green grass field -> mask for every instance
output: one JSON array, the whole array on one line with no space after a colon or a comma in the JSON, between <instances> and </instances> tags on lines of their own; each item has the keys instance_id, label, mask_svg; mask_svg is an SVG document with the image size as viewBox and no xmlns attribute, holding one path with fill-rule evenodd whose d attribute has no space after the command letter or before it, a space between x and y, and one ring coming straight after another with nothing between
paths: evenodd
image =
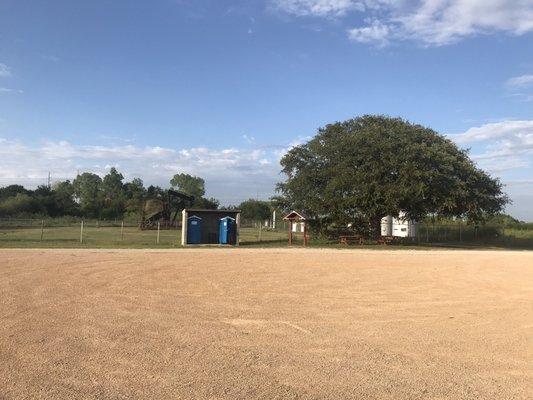
<instances>
[{"instance_id":1,"label":"green grass field","mask_svg":"<svg viewBox=\"0 0 533 400\"><path fill-rule=\"evenodd\" d=\"M52 226L43 228L41 240L41 230L38 224L27 227L0 227L0 248L157 248L176 248L181 247L181 230L161 230L157 244L157 230L140 230L135 226L124 227L123 235L119 225L97 227L95 223L84 226L83 243L80 243L80 228L78 224L67 226ZM475 241L470 239L459 241L451 235L433 235L426 242L425 235L421 233L420 242L404 243L401 248L434 247L473 248L510 248L533 249L533 230L525 230L506 228L503 232L503 236L489 240L484 239ZM257 246L262 247L287 246L287 232L283 230L274 231L248 227L243 227L240 232L240 243L244 246ZM335 240L318 239L312 237L310 245L321 247L343 247ZM301 244L301 236L296 235L295 245ZM377 247L369 243L366 247Z\"/></svg>"},{"instance_id":2,"label":"green grass field","mask_svg":"<svg viewBox=\"0 0 533 400\"><path fill-rule=\"evenodd\" d=\"M157 243L157 230L141 230L136 227L125 227L122 235L120 227L98 227L92 226L84 227L83 236L83 243L80 242L80 226L68 226L66 227L54 227L44 228L41 240L41 231L40 227L22 228L6 228L0 229L0 247L36 247L59 248L65 247L70 248L86 247L111 248L168 248L181 247L181 230L161 230L159 236L159 243ZM262 230L260 234L258 228L241 228L240 235L241 244L246 245L260 244L265 245L286 244L287 232Z\"/></svg>"}]
</instances>

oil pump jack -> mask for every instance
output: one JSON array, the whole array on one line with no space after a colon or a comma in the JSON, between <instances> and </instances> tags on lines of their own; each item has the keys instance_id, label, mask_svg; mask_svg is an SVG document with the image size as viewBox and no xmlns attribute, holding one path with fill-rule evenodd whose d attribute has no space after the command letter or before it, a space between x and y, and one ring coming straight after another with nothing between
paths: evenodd
<instances>
[{"instance_id":1,"label":"oil pump jack","mask_svg":"<svg viewBox=\"0 0 533 400\"><path fill-rule=\"evenodd\" d=\"M191 206L195 199L194 197L172 189L168 189L165 194L144 201L142 212L142 218L140 226L141 229L152 229L156 227L159 221L161 229L168 229L177 228L180 214L183 209Z\"/></svg>"}]
</instances>

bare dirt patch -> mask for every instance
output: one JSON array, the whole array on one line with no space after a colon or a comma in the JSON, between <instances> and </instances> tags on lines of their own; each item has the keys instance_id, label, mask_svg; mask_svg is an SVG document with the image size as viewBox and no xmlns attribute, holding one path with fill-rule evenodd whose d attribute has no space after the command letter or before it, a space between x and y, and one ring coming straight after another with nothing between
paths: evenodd
<instances>
[{"instance_id":1,"label":"bare dirt patch","mask_svg":"<svg viewBox=\"0 0 533 400\"><path fill-rule=\"evenodd\" d=\"M467 251L368 251L251 249L170 251L0 250L0 398L176 398L249 399L253 398L358 399L527 399L533 392L533 252Z\"/></svg>"}]
</instances>

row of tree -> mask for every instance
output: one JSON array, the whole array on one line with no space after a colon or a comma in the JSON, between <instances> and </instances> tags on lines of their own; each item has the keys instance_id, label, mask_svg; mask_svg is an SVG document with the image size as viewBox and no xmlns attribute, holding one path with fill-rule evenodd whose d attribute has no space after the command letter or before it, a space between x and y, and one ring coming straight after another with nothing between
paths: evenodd
<instances>
[{"instance_id":1,"label":"row of tree","mask_svg":"<svg viewBox=\"0 0 533 400\"><path fill-rule=\"evenodd\" d=\"M236 207L242 209L244 219L264 220L269 218L274 205L281 210L297 209L304 212L310 217L316 230L324 233L354 227L368 235L378 235L383 216L404 214L409 218L420 221L429 216L444 218L459 218L478 223L502 212L509 199L504 193L502 183L482 170L470 159L467 151L459 149L451 140L427 127L410 123L401 119L377 115L366 115L357 118L328 125L320 129L315 137L308 142L293 148L281 159L282 172L286 175L286 180L278 185L279 196L273 199L273 203L249 200ZM107 219L141 215L144 200L164 196L165 190L156 186L145 187L139 178L125 184L123 175L113 168L103 178L93 173L83 173L71 181L60 182L51 187L41 186L33 191L14 185L0 190L0 216L35 213L51 216L74 215ZM205 199L205 180L186 174L177 174L169 181L172 187L195 197L195 208L218 208L219 202L215 199Z\"/></svg>"},{"instance_id":2,"label":"row of tree","mask_svg":"<svg viewBox=\"0 0 533 400\"><path fill-rule=\"evenodd\" d=\"M11 185L0 189L0 217L58 217L71 216L102 219L140 219L145 202L150 199L165 198L167 190L160 187L152 185L145 187L142 179L136 178L129 182L124 182L124 177L116 168L112 168L103 178L96 174L87 172L80 174L72 181L67 180L58 182L50 186L42 185L33 190L27 189L20 185ZM201 178L182 173L174 175L170 181L171 187L196 198L191 207L207 209L217 209L221 205L217 199L205 197L205 181ZM270 214L270 207L268 202L256 200L248 200L235 207L243 210L243 218L258 220L268 219Z\"/></svg>"}]
</instances>

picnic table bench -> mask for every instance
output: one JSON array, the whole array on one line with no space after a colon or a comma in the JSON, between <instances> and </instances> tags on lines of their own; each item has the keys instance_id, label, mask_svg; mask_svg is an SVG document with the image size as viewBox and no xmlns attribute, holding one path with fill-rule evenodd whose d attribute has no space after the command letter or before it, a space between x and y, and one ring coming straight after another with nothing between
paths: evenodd
<instances>
[{"instance_id":1,"label":"picnic table bench","mask_svg":"<svg viewBox=\"0 0 533 400\"><path fill-rule=\"evenodd\" d=\"M396 238L393 236L383 236L377 239L377 243L380 244L386 245L395 243L396 242Z\"/></svg>"},{"instance_id":2,"label":"picnic table bench","mask_svg":"<svg viewBox=\"0 0 533 400\"><path fill-rule=\"evenodd\" d=\"M356 244L363 245L364 241L363 237L360 235L342 235L338 238L340 238L340 243L345 245Z\"/></svg>"}]
</instances>

